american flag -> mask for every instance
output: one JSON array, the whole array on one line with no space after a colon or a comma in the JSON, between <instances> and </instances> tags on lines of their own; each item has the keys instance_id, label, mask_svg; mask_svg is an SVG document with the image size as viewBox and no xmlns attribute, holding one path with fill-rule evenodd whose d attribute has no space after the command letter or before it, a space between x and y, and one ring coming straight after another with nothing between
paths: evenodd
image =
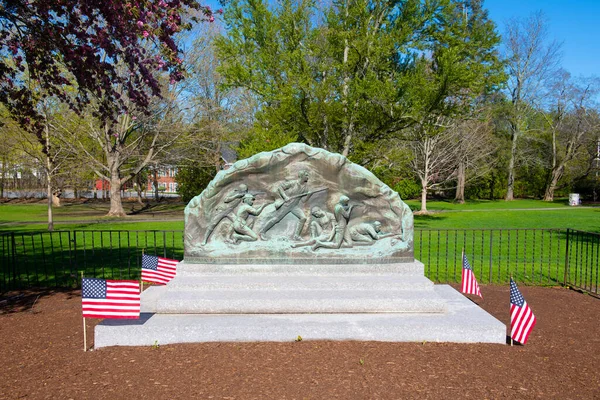
<instances>
[{"instance_id":1,"label":"american flag","mask_svg":"<svg viewBox=\"0 0 600 400\"><path fill-rule=\"evenodd\" d=\"M465 254L463 254L463 264L461 285L461 289L462 293L471 294L477 295L483 298L481 294L480 289L472 268L469 263L467 258Z\"/></svg>"},{"instance_id":2,"label":"american flag","mask_svg":"<svg viewBox=\"0 0 600 400\"><path fill-rule=\"evenodd\" d=\"M126 280L108 280L92 278L83 278L82 283L82 310L84 318L129 318L134 319L140 317L140 287L138 281Z\"/></svg>"},{"instance_id":3,"label":"american flag","mask_svg":"<svg viewBox=\"0 0 600 400\"><path fill-rule=\"evenodd\" d=\"M176 274L176 265L180 261L154 256L144 254L142 257L142 270L141 277L143 281L161 284L167 284Z\"/></svg>"},{"instance_id":4,"label":"american flag","mask_svg":"<svg viewBox=\"0 0 600 400\"><path fill-rule=\"evenodd\" d=\"M523 297L514 281L513 281L511 277L510 284L511 319L511 338L519 343L524 344L527 342L529 335L536 323L536 318L527 303Z\"/></svg>"}]
</instances>

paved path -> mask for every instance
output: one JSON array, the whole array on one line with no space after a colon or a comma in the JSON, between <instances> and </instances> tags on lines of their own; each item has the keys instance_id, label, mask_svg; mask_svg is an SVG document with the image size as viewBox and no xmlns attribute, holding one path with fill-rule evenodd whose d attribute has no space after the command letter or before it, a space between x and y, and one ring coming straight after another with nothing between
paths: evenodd
<instances>
[{"instance_id":1,"label":"paved path","mask_svg":"<svg viewBox=\"0 0 600 400\"><path fill-rule=\"evenodd\" d=\"M556 210L577 209L587 209L600 208L600 207L590 206L578 206L574 207L562 207L540 208L512 208L490 209L477 209L455 210L428 210L431 212L481 212L485 211L489 212L498 211L552 211Z\"/></svg>"}]
</instances>

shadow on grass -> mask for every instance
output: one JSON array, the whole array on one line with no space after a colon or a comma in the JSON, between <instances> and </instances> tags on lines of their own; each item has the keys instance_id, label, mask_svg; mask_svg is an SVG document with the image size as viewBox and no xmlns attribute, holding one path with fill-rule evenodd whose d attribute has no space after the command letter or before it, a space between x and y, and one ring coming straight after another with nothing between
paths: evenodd
<instances>
[{"instance_id":1,"label":"shadow on grass","mask_svg":"<svg viewBox=\"0 0 600 400\"><path fill-rule=\"evenodd\" d=\"M433 214L415 215L414 220L414 228L431 228L433 224L443 220L448 218L447 217L436 213L431 213Z\"/></svg>"}]
</instances>

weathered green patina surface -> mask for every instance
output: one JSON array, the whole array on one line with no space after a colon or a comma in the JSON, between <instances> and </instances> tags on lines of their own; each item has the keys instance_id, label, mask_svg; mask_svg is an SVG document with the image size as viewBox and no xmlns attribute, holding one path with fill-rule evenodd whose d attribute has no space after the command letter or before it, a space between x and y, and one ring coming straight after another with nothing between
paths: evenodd
<instances>
[{"instance_id":1,"label":"weathered green patina surface","mask_svg":"<svg viewBox=\"0 0 600 400\"><path fill-rule=\"evenodd\" d=\"M364 168L351 162L344 156L302 144L292 143L280 149L262 153L236 163L228 170L220 171L203 192L190 201L185 210L185 262L190 263L255 263L259 264L288 263L322 264L341 263L413 262L413 216L410 209L395 192Z\"/></svg>"}]
</instances>

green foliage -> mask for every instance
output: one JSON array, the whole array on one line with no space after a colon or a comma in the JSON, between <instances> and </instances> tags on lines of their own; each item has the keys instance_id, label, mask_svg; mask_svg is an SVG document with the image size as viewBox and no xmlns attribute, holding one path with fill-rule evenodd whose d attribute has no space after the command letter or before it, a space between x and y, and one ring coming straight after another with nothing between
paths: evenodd
<instances>
[{"instance_id":1,"label":"green foliage","mask_svg":"<svg viewBox=\"0 0 600 400\"><path fill-rule=\"evenodd\" d=\"M297 1L281 0L275 5L264 0L235 0L230 2L226 11L227 35L217 40L218 53L224 62L220 70L229 86L245 88L253 93L261 103L256 125L274 136L289 135L300 141L332 151L350 154L365 142L371 143L395 136L403 129L437 114L452 114L470 105L472 98L496 88L503 79L495 48L499 38L478 1L469 1L466 19L463 10L464 2L450 0L391 2L359 0L335 1L325 6L310 0Z\"/></svg>"},{"instance_id":2,"label":"green foliage","mask_svg":"<svg viewBox=\"0 0 600 400\"><path fill-rule=\"evenodd\" d=\"M407 148L390 141L383 140L375 142L361 142L356 145L354 152L350 154L349 159L354 162L365 166L383 182L389 186L400 195L401 199L408 199L418 197L421 191L420 186L415 180L410 165L413 155Z\"/></svg>"},{"instance_id":3,"label":"green foliage","mask_svg":"<svg viewBox=\"0 0 600 400\"><path fill-rule=\"evenodd\" d=\"M421 193L421 188L418 182L410 179L404 179L397 182L391 186L393 190L397 192L400 195L401 199L411 199L419 197Z\"/></svg>"},{"instance_id":4,"label":"green foliage","mask_svg":"<svg viewBox=\"0 0 600 400\"><path fill-rule=\"evenodd\" d=\"M239 159L245 159L261 152L274 150L293 142L297 142L298 138L296 134L292 133L287 133L283 131L277 130L274 131L257 128L252 130L245 139L242 140L236 150Z\"/></svg>"},{"instance_id":5,"label":"green foliage","mask_svg":"<svg viewBox=\"0 0 600 400\"><path fill-rule=\"evenodd\" d=\"M214 167L183 166L179 168L175 178L178 184L177 189L178 194L180 195L183 201L187 203L194 197L200 194L217 173Z\"/></svg>"},{"instance_id":6,"label":"green foliage","mask_svg":"<svg viewBox=\"0 0 600 400\"><path fill-rule=\"evenodd\" d=\"M504 198L506 191L506 175L503 170L497 169L493 169L491 172L470 182L465 188L465 199L484 199L491 200Z\"/></svg>"}]
</instances>

